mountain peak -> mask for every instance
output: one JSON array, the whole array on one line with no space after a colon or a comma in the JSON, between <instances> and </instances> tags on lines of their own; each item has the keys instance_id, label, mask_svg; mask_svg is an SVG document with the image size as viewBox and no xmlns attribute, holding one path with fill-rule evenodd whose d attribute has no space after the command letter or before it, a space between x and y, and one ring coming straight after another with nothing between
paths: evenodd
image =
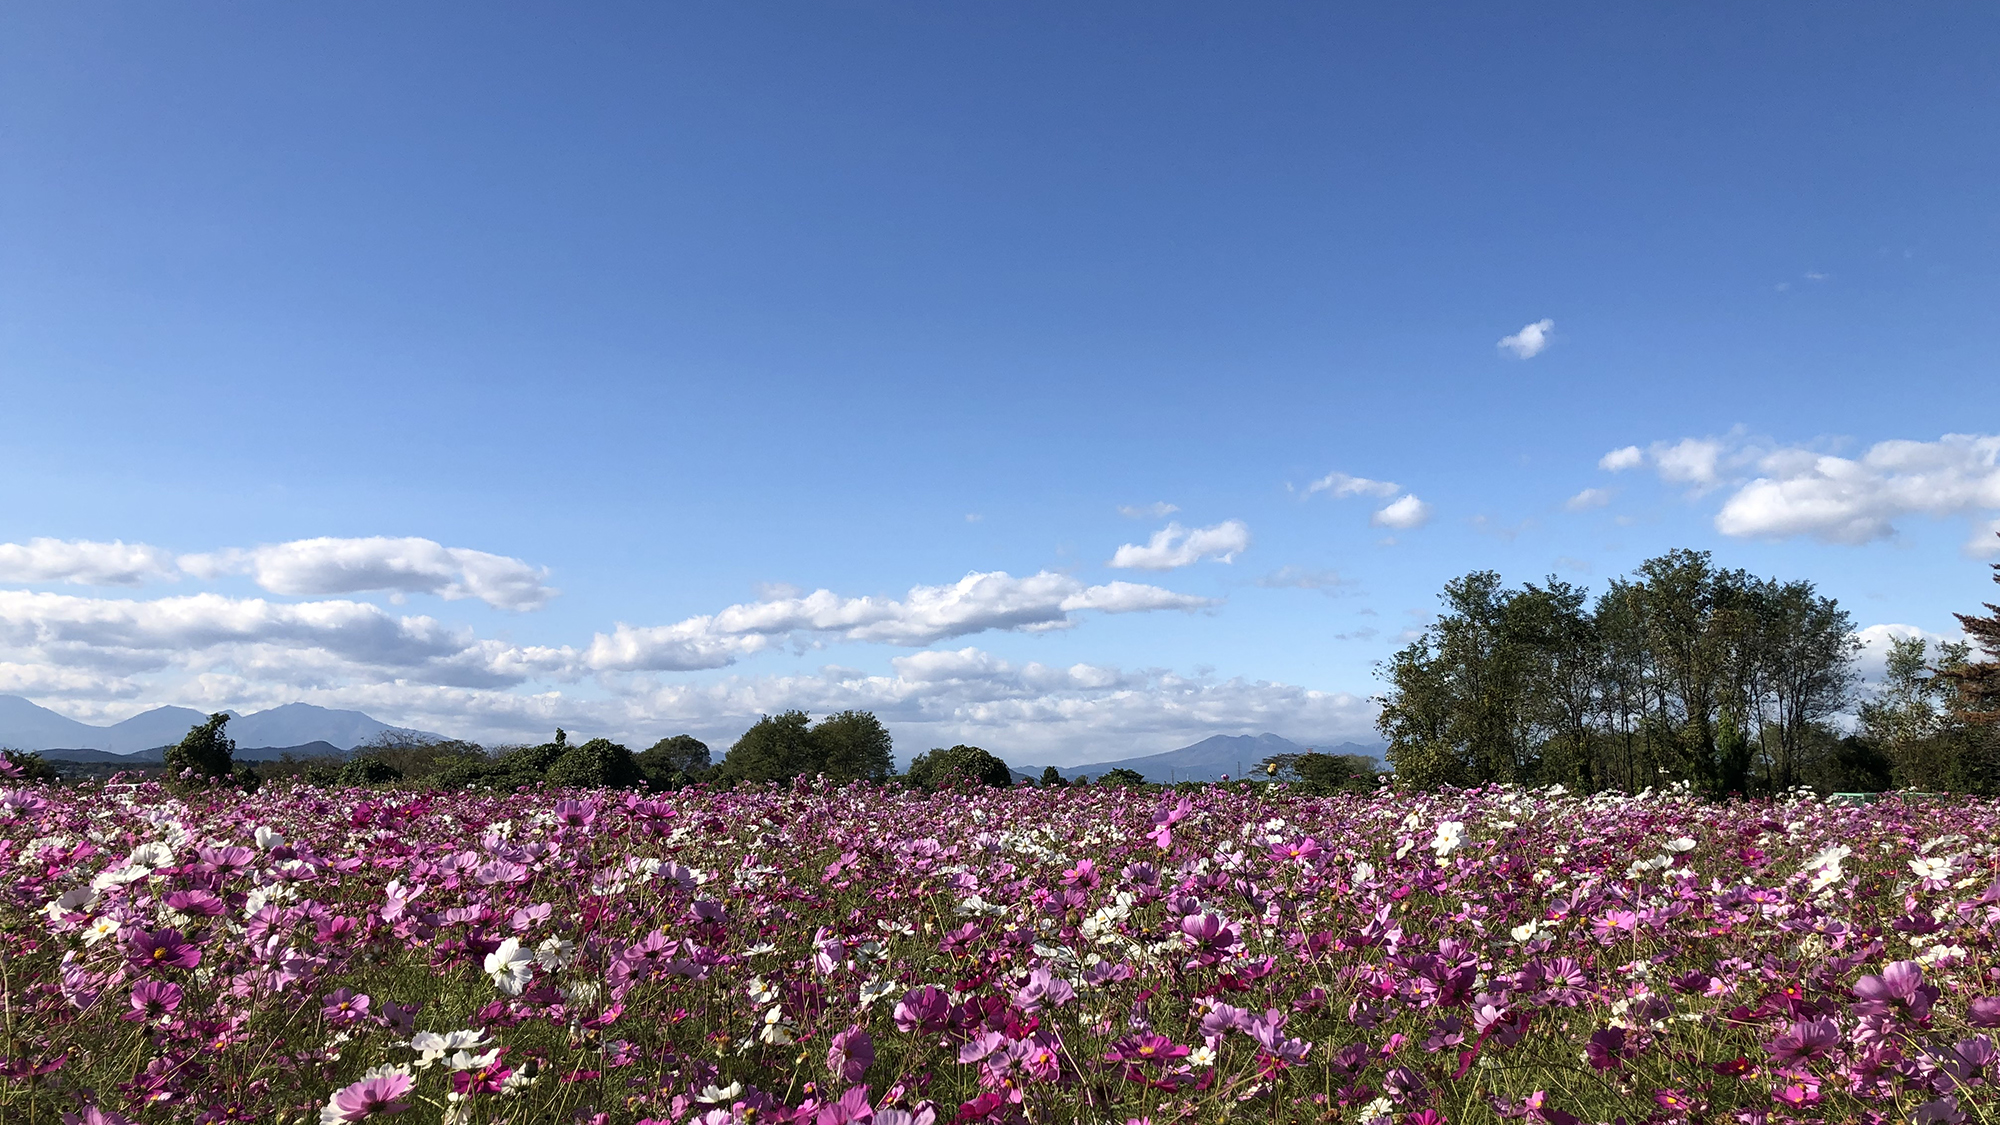
<instances>
[{"instance_id":1,"label":"mountain peak","mask_svg":"<svg viewBox=\"0 0 2000 1125\"><path fill-rule=\"evenodd\" d=\"M28 751L61 748L98 750L116 754L127 754L177 743L191 727L207 719L206 712L178 706L160 706L105 727L76 721L19 696L0 695L0 746ZM435 738L427 732L385 724L360 711L333 709L296 702L249 714L226 711L232 717L228 732L240 748L289 747L324 741L344 751L387 732Z\"/></svg>"}]
</instances>

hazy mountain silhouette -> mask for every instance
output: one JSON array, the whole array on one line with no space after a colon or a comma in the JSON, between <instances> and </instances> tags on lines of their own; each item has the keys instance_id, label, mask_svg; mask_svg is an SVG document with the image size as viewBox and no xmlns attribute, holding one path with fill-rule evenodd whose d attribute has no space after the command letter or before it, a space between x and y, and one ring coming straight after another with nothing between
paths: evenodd
<instances>
[{"instance_id":1,"label":"hazy mountain silhouette","mask_svg":"<svg viewBox=\"0 0 2000 1125\"><path fill-rule=\"evenodd\" d=\"M178 743L191 727L207 718L202 712L182 707L162 706L105 727L76 721L18 696L0 695L0 747L24 750L94 750L116 755L127 755ZM241 716L232 711L228 733L242 750L295 748L320 741L344 751L388 731L420 736L428 733L389 725L358 711L331 709L295 703Z\"/></svg>"},{"instance_id":2,"label":"hazy mountain silhouette","mask_svg":"<svg viewBox=\"0 0 2000 1125\"><path fill-rule=\"evenodd\" d=\"M1149 782L1194 781L1214 781L1226 774L1232 777L1245 777L1261 760L1274 755L1304 753L1308 747L1271 733L1252 736L1216 735L1180 749L1147 756L1058 767L1058 773L1067 780L1086 775L1094 779L1113 769L1122 768L1136 770ZM1357 754L1379 759L1384 747L1346 742L1335 745L1320 745L1313 748L1327 754ZM1039 777L1040 768L1022 771Z\"/></svg>"}]
</instances>

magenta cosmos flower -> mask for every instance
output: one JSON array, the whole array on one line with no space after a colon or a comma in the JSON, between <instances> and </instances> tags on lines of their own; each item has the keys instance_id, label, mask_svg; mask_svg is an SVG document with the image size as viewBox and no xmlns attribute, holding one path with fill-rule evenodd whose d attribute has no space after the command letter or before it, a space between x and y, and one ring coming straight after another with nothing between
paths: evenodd
<instances>
[{"instance_id":1,"label":"magenta cosmos flower","mask_svg":"<svg viewBox=\"0 0 2000 1125\"><path fill-rule=\"evenodd\" d=\"M198 965L201 955L198 947L188 941L180 931L170 928L152 932L141 931L132 941L129 954L132 964L142 972L172 967L191 969Z\"/></svg>"},{"instance_id":2,"label":"magenta cosmos flower","mask_svg":"<svg viewBox=\"0 0 2000 1125\"><path fill-rule=\"evenodd\" d=\"M121 1018L130 1021L149 1021L163 1019L174 1012L181 1003L183 994L179 986L173 983L146 979L133 987L130 1000L132 1010Z\"/></svg>"}]
</instances>

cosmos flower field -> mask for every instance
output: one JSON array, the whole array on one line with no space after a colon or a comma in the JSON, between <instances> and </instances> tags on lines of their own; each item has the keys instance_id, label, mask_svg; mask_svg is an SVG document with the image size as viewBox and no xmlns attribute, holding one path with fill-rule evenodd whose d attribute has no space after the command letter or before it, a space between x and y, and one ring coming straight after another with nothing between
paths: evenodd
<instances>
[{"instance_id":1,"label":"cosmos flower field","mask_svg":"<svg viewBox=\"0 0 2000 1125\"><path fill-rule=\"evenodd\" d=\"M1184 791L1087 787L929 794L863 786L633 796L598 792L440 793L276 787L178 796L145 784L96 788L17 786L0 794L6 1044L0 1114L7 1122L815 1122L1141 1122L2000 1121L1993 1089L2000 1010L2000 863L1994 803L1940 801L1705 803L1680 792L1597 798L1515 790L1312 798L1242 785Z\"/></svg>"}]
</instances>

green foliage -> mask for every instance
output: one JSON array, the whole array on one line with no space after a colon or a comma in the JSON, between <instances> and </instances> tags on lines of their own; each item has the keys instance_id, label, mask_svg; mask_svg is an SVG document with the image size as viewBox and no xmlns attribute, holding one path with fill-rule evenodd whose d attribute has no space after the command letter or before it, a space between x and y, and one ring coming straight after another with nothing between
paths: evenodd
<instances>
[{"instance_id":1,"label":"green foliage","mask_svg":"<svg viewBox=\"0 0 2000 1125\"><path fill-rule=\"evenodd\" d=\"M997 788L1009 788L1013 783L1011 771L1005 762L980 747L956 745L947 749L933 749L913 760L906 774L909 783L933 790L969 784L982 784Z\"/></svg>"},{"instance_id":2,"label":"green foliage","mask_svg":"<svg viewBox=\"0 0 2000 1125\"><path fill-rule=\"evenodd\" d=\"M773 716L764 716L736 741L717 770L721 778L730 783L765 783L782 781L817 770L818 756L811 739L808 714L802 711L792 710Z\"/></svg>"},{"instance_id":3,"label":"green foliage","mask_svg":"<svg viewBox=\"0 0 2000 1125\"><path fill-rule=\"evenodd\" d=\"M894 770L892 739L883 724L870 712L849 710L822 719L811 731L810 742L818 754L818 772L835 781L866 780L885 781Z\"/></svg>"},{"instance_id":4,"label":"green foliage","mask_svg":"<svg viewBox=\"0 0 2000 1125\"><path fill-rule=\"evenodd\" d=\"M677 789L706 779L712 768L712 754L707 744L691 735L683 734L662 739L635 757L648 786L658 789Z\"/></svg>"},{"instance_id":5,"label":"green foliage","mask_svg":"<svg viewBox=\"0 0 2000 1125\"><path fill-rule=\"evenodd\" d=\"M548 785L563 787L629 789L638 787L644 778L635 757L627 747L598 737L567 750L551 764L544 779Z\"/></svg>"},{"instance_id":6,"label":"green foliage","mask_svg":"<svg viewBox=\"0 0 2000 1125\"><path fill-rule=\"evenodd\" d=\"M393 732L384 732L368 742L354 748L354 756L374 758L397 770L403 783L414 785L428 782L448 769L466 763L476 764L491 761L484 748L475 743L457 740L444 740Z\"/></svg>"},{"instance_id":7,"label":"green foliage","mask_svg":"<svg viewBox=\"0 0 2000 1125\"><path fill-rule=\"evenodd\" d=\"M1496 572L1475 572L1445 585L1445 610L1423 635L1390 659L1380 724L1398 783L1414 789L1504 782L1632 791L1667 780L1687 780L1710 792L1777 792L1802 783L1830 788L1836 776L1868 775L1866 758L1850 747L1844 759L1828 724L1852 699L1856 640L1849 615L1807 582L1764 580L1714 567L1707 552L1676 551L1648 560L1590 604L1587 590L1556 579L1508 590Z\"/></svg>"},{"instance_id":8,"label":"green foliage","mask_svg":"<svg viewBox=\"0 0 2000 1125\"><path fill-rule=\"evenodd\" d=\"M1961 723L1983 728L1990 742L1992 737L2000 737L2000 605L1986 603L1987 616L1956 614L1969 641L1964 658L1953 668L1943 672L1956 685L1955 714ZM1977 646L1988 659L1976 662L1970 659L1970 647ZM1995 583L2000 583L2000 562L1993 565Z\"/></svg>"},{"instance_id":9,"label":"green foliage","mask_svg":"<svg viewBox=\"0 0 2000 1125\"><path fill-rule=\"evenodd\" d=\"M346 786L364 786L391 783L402 779L402 772L379 757L370 755L352 758L342 765L335 776L335 783Z\"/></svg>"},{"instance_id":10,"label":"green foliage","mask_svg":"<svg viewBox=\"0 0 2000 1125\"><path fill-rule=\"evenodd\" d=\"M1860 736L1888 762L1893 786L1933 792L2000 794L2000 731L1977 720L1978 706L1966 700L1963 670L1970 660L1971 646L1962 642L1942 642L1933 651L1923 638L1891 638L1883 679L1870 699L1859 708Z\"/></svg>"},{"instance_id":11,"label":"green foliage","mask_svg":"<svg viewBox=\"0 0 2000 1125\"><path fill-rule=\"evenodd\" d=\"M265 780L292 779L313 785L329 786L337 783L341 771L347 764L347 760L336 756L301 756L288 752L278 760L261 763L259 772Z\"/></svg>"},{"instance_id":12,"label":"green foliage","mask_svg":"<svg viewBox=\"0 0 2000 1125\"><path fill-rule=\"evenodd\" d=\"M1056 788L1064 787L1065 781L1055 766L1046 766L1041 774L1039 784L1045 787Z\"/></svg>"},{"instance_id":13,"label":"green foliage","mask_svg":"<svg viewBox=\"0 0 2000 1125\"><path fill-rule=\"evenodd\" d=\"M8 749L0 752L1 756L17 775L19 780L33 782L58 780L61 776L55 767L38 753Z\"/></svg>"},{"instance_id":14,"label":"green foliage","mask_svg":"<svg viewBox=\"0 0 2000 1125\"><path fill-rule=\"evenodd\" d=\"M737 741L716 771L719 779L729 783L765 783L787 781L795 777L824 776L834 781L885 780L893 768L892 743L889 733L871 712L843 711L810 727L807 713L795 710L764 717Z\"/></svg>"},{"instance_id":15,"label":"green foliage","mask_svg":"<svg viewBox=\"0 0 2000 1125\"><path fill-rule=\"evenodd\" d=\"M166 750L164 760L170 778L178 779L183 772L191 771L189 780L199 782L228 778L234 770L233 755L236 743L224 733L231 716L225 713L212 714L202 723L194 725L180 743Z\"/></svg>"},{"instance_id":16,"label":"green foliage","mask_svg":"<svg viewBox=\"0 0 2000 1125\"><path fill-rule=\"evenodd\" d=\"M1364 755L1332 755L1309 751L1302 754L1283 754L1263 759L1266 777L1295 784L1299 790L1312 795L1330 795L1341 791L1356 792L1370 790L1375 787L1376 767L1373 759Z\"/></svg>"},{"instance_id":17,"label":"green foliage","mask_svg":"<svg viewBox=\"0 0 2000 1125\"><path fill-rule=\"evenodd\" d=\"M1123 787L1140 786L1146 784L1145 779L1140 772L1126 767L1118 767L1104 773L1098 780L1098 784Z\"/></svg>"}]
</instances>

